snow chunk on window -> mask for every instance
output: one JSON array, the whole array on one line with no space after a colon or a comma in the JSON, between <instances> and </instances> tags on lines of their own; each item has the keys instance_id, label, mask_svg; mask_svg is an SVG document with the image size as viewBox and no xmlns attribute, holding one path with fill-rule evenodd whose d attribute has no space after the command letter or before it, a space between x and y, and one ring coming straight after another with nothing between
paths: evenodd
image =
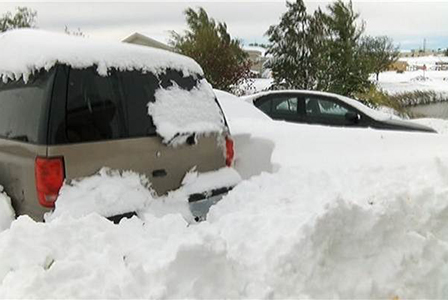
<instances>
[{"instance_id":1,"label":"snow chunk on window","mask_svg":"<svg viewBox=\"0 0 448 300\"><path fill-rule=\"evenodd\" d=\"M0 184L0 232L9 228L11 224L15 217L15 214L11 204L11 200L5 192L3 192L3 188Z\"/></svg>"},{"instance_id":2,"label":"snow chunk on window","mask_svg":"<svg viewBox=\"0 0 448 300\"><path fill-rule=\"evenodd\" d=\"M174 139L178 136L193 134L198 134L221 133L225 128L224 118L220 109L217 103L211 87L205 79L201 79L196 87L189 91L181 88L175 84L165 89L163 88L158 89L155 94L155 103L148 103L148 112L152 117L158 133L163 139L165 143L172 143Z\"/></svg>"},{"instance_id":3,"label":"snow chunk on window","mask_svg":"<svg viewBox=\"0 0 448 300\"><path fill-rule=\"evenodd\" d=\"M154 196L147 178L134 172L128 171L121 172L112 170L107 168L102 168L98 173L92 176L70 182L66 182L60 191L56 205L55 211L50 215L46 215L46 220L49 221L58 217L64 214L68 214L76 218L82 217L92 213L97 213L105 217L109 217L122 214L141 210L153 200Z\"/></svg>"},{"instance_id":4,"label":"snow chunk on window","mask_svg":"<svg viewBox=\"0 0 448 300\"><path fill-rule=\"evenodd\" d=\"M93 39L43 31L34 29L19 29L0 34L0 76L3 80L24 78L25 82L33 72L42 69L48 70L58 63L67 65L78 69L96 66L99 74L103 76L107 75L109 69L114 68L120 70L139 70L156 74L168 69L174 69L187 74L203 74L201 67L192 59L182 55L159 49L123 43L98 41Z\"/></svg>"}]
</instances>

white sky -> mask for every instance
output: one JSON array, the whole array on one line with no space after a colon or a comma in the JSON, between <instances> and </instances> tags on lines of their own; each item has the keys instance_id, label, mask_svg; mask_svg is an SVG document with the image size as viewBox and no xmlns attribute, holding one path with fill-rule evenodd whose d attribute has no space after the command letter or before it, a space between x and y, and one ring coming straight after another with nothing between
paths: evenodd
<instances>
[{"instance_id":1,"label":"white sky","mask_svg":"<svg viewBox=\"0 0 448 300\"><path fill-rule=\"evenodd\" d=\"M264 34L270 25L277 23L282 13L286 12L285 1L266 1L155 1L133 2L97 2L93 1L75 2L64 1L54 2L24 2L0 1L0 14L13 10L18 6L28 6L38 11L38 27L49 30L62 31L66 25L71 31L79 28L90 37L114 40L121 40L136 31L146 34L156 39L164 41L168 39L170 30L181 31L185 29L185 20L183 12L187 7L203 6L209 15L219 21L226 22L232 36L242 39L244 43L257 42L267 42ZM426 38L428 48L448 48L448 0L444 1L354 1L355 10L361 14L361 18L366 22L366 33L373 35L389 35L404 49L418 48L422 47L423 39ZM325 7L328 3L323 1L305 1L310 11L319 6Z\"/></svg>"}]
</instances>

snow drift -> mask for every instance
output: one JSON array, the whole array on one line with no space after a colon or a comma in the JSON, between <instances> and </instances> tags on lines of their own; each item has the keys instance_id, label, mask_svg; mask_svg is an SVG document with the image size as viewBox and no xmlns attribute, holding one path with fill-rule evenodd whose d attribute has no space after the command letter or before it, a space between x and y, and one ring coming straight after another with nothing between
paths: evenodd
<instances>
[{"instance_id":1,"label":"snow drift","mask_svg":"<svg viewBox=\"0 0 448 300\"><path fill-rule=\"evenodd\" d=\"M448 215L448 136L422 133L392 132L367 129L344 129L292 124L281 122L229 118L234 136L243 136L271 141L273 173L263 172L242 182L211 210L206 221L198 224L188 222L180 213L143 214L115 225L96 214L75 219L69 216L61 216L48 223L37 223L26 217L19 217L8 230L0 234L0 298L196 298L200 299L233 298L281 299L290 298L368 298L373 299L448 298L448 230L446 226ZM239 161L256 160L263 149L239 152ZM196 190L195 177L192 172L183 182ZM239 139L238 149L246 149L245 139ZM240 165L237 159L236 168L250 168L247 164ZM241 109L255 109L251 105Z\"/></svg>"}]
</instances>

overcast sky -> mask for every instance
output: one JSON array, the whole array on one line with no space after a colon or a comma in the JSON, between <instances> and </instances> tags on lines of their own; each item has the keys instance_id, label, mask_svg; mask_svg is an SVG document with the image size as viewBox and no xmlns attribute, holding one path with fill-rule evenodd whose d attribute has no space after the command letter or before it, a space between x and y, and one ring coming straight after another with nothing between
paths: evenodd
<instances>
[{"instance_id":1,"label":"overcast sky","mask_svg":"<svg viewBox=\"0 0 448 300\"><path fill-rule=\"evenodd\" d=\"M112 40L121 40L135 32L140 32L163 42L168 39L170 30L174 30L180 32L185 29L185 20L183 12L187 7L204 7L210 16L219 21L226 22L231 35L240 39L246 44L253 42L267 42L264 34L270 25L277 23L282 14L286 11L285 1L243 1L156 1L134 2L97 2L93 1L75 2L62 1L56 2L24 2L0 1L0 15L13 10L18 6L26 6L35 9L38 13L38 28L55 31L63 31L66 25L71 31L79 28L90 37ZM417 49L422 47L424 38L428 49L448 48L448 1L358 1L354 0L354 7L366 24L366 33L373 35L389 35L403 49ZM319 6L324 7L330 2L318 1L305 1L310 12Z\"/></svg>"}]
</instances>

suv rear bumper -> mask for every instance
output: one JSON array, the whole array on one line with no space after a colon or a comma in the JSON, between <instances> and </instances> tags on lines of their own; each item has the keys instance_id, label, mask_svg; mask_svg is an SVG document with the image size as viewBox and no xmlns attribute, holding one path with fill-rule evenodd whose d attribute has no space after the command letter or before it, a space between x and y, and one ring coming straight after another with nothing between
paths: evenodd
<instances>
[{"instance_id":1,"label":"suv rear bumper","mask_svg":"<svg viewBox=\"0 0 448 300\"><path fill-rule=\"evenodd\" d=\"M224 187L222 188L216 189L209 192L199 193L194 194L190 195L188 199L190 210L196 221L201 221L205 220L211 206L212 206L219 202L229 191L233 189L233 187Z\"/></svg>"}]
</instances>

